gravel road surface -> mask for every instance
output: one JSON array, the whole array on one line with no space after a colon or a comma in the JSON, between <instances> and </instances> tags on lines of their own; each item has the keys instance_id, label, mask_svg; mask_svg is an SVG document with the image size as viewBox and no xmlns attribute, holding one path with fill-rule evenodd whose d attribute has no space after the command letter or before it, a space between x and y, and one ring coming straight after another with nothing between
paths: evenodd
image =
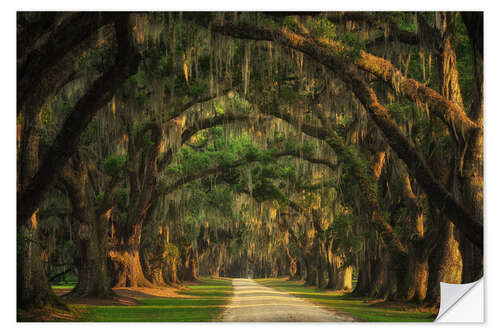
<instances>
[{"instance_id":1,"label":"gravel road surface","mask_svg":"<svg viewBox=\"0 0 500 333\"><path fill-rule=\"evenodd\" d=\"M261 285L250 279L232 279L234 294L228 308L223 315L223 321L234 322L335 322L358 321L356 318L336 311L331 309L327 309L286 293L267 287Z\"/></svg>"}]
</instances>

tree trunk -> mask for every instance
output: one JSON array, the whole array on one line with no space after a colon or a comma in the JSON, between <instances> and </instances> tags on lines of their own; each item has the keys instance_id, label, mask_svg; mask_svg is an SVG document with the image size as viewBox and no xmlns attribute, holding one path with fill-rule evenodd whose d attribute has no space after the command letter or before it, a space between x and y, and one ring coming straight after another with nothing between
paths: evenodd
<instances>
[{"instance_id":1,"label":"tree trunk","mask_svg":"<svg viewBox=\"0 0 500 333\"><path fill-rule=\"evenodd\" d=\"M342 271L342 275L341 280L342 282L340 286L339 287L340 290L352 290L352 278L353 268L352 266L348 266Z\"/></svg>"},{"instance_id":2,"label":"tree trunk","mask_svg":"<svg viewBox=\"0 0 500 333\"><path fill-rule=\"evenodd\" d=\"M328 283L325 288L328 289L335 289L336 281L336 277L333 266L332 262L329 261L328 264Z\"/></svg>"},{"instance_id":3,"label":"tree trunk","mask_svg":"<svg viewBox=\"0 0 500 333\"><path fill-rule=\"evenodd\" d=\"M325 266L322 259L318 259L317 280L317 287L320 289L326 288L327 282L325 278L326 271Z\"/></svg>"},{"instance_id":4,"label":"tree trunk","mask_svg":"<svg viewBox=\"0 0 500 333\"><path fill-rule=\"evenodd\" d=\"M332 254L330 259L329 262L329 268L328 272L329 278L327 289L332 289L336 290L338 289L340 284L341 284L341 276L340 271L341 263L341 259L339 256L335 256Z\"/></svg>"},{"instance_id":5,"label":"tree trunk","mask_svg":"<svg viewBox=\"0 0 500 333\"><path fill-rule=\"evenodd\" d=\"M374 269L373 273L371 290L369 296L377 298L386 299L390 297L393 294L396 287L394 272L391 269L392 259L390 255L387 250L383 248L379 248L379 255L374 264L375 269Z\"/></svg>"},{"instance_id":6,"label":"tree trunk","mask_svg":"<svg viewBox=\"0 0 500 333\"><path fill-rule=\"evenodd\" d=\"M405 226L407 230L408 256L408 264L406 277L406 281L402 283L402 287L398 292L398 297L404 300L413 300L420 304L423 302L426 296L429 271L428 270L428 258L433 246L435 242L430 240L433 235L431 226L429 227L424 236L424 218L423 209L419 203L418 199L413 190L410 179L409 174L406 172L403 178L405 204L407 208L408 212L407 222Z\"/></svg>"},{"instance_id":7,"label":"tree trunk","mask_svg":"<svg viewBox=\"0 0 500 333\"><path fill-rule=\"evenodd\" d=\"M29 220L18 228L17 251L17 308L26 310L43 308L45 306L63 306L63 304L54 294L47 278L43 263L41 259L41 251L37 233L38 230L37 211Z\"/></svg>"},{"instance_id":8,"label":"tree trunk","mask_svg":"<svg viewBox=\"0 0 500 333\"><path fill-rule=\"evenodd\" d=\"M406 287L400 294L403 299L408 300L412 300L420 304L423 302L426 297L429 273L428 256L426 249L422 249L421 246L410 245L408 274Z\"/></svg>"},{"instance_id":9,"label":"tree trunk","mask_svg":"<svg viewBox=\"0 0 500 333\"><path fill-rule=\"evenodd\" d=\"M369 294L370 292L371 285L370 280L370 266L369 268L370 263L367 259L366 261L362 262L358 265L357 272L358 273L356 286L352 294L355 296L365 296Z\"/></svg>"},{"instance_id":10,"label":"tree trunk","mask_svg":"<svg viewBox=\"0 0 500 333\"><path fill-rule=\"evenodd\" d=\"M220 276L220 272L223 262L223 256L220 250L217 253L217 257L215 267L213 272L211 275L212 277L219 278Z\"/></svg>"},{"instance_id":11,"label":"tree trunk","mask_svg":"<svg viewBox=\"0 0 500 333\"><path fill-rule=\"evenodd\" d=\"M140 258L138 245L109 250L109 254L112 264L114 283L113 282L114 287L155 287L152 283L146 279L143 272Z\"/></svg>"},{"instance_id":12,"label":"tree trunk","mask_svg":"<svg viewBox=\"0 0 500 333\"><path fill-rule=\"evenodd\" d=\"M60 176L65 187L73 209L72 214L78 249L75 261L78 271L78 282L71 294L76 296L91 297L106 297L114 294L111 288L111 283L108 270L107 261L108 227L111 210L111 206L105 209L102 207L96 208L93 202L93 195L90 195L87 191L88 170L86 162L81 160L77 153L65 166L61 172ZM110 186L106 192L106 198L103 202L109 200L113 187L114 182L110 182Z\"/></svg>"},{"instance_id":13,"label":"tree trunk","mask_svg":"<svg viewBox=\"0 0 500 333\"><path fill-rule=\"evenodd\" d=\"M17 307L26 310L47 306L62 305L53 292L47 278L41 255L41 249L38 236L38 208L26 219L17 219ZM41 120L41 114L27 115L23 116L18 145L20 148L17 155L18 164L17 185L17 192L23 191L32 179L37 171L38 167L38 161ZM18 201L18 211L23 209Z\"/></svg>"},{"instance_id":14,"label":"tree trunk","mask_svg":"<svg viewBox=\"0 0 500 333\"><path fill-rule=\"evenodd\" d=\"M296 260L296 265L297 269L296 271L295 280L301 280L303 275L303 271L302 267L304 267L300 259L300 257L299 256Z\"/></svg>"},{"instance_id":15,"label":"tree trunk","mask_svg":"<svg viewBox=\"0 0 500 333\"><path fill-rule=\"evenodd\" d=\"M472 211L475 217L483 223L483 142L483 115L484 109L483 60L483 13L479 12L462 13L473 48L474 70L474 80L475 86L473 102L471 106L470 115L473 120L481 126L472 133L467 146L468 147L464 159L463 176L462 180L463 184L464 199L472 207ZM462 233L460 248L464 259L463 283L467 283L475 281L483 276L483 248L475 246L465 238L466 235Z\"/></svg>"},{"instance_id":16,"label":"tree trunk","mask_svg":"<svg viewBox=\"0 0 500 333\"><path fill-rule=\"evenodd\" d=\"M179 280L177 276L177 260L173 259L173 260L165 265L163 271L163 276L166 283L171 284L175 284L173 285L179 284Z\"/></svg>"},{"instance_id":17,"label":"tree trunk","mask_svg":"<svg viewBox=\"0 0 500 333\"><path fill-rule=\"evenodd\" d=\"M314 265L314 261L312 257L306 257L305 262L306 274L305 285L308 286L312 286L316 285L317 276L317 272L315 267Z\"/></svg>"},{"instance_id":18,"label":"tree trunk","mask_svg":"<svg viewBox=\"0 0 500 333\"><path fill-rule=\"evenodd\" d=\"M145 278L141 263L139 250L142 232L142 223L144 216L141 214L134 219L133 217L127 220L129 227L119 229L119 243L109 251L109 257L112 263L113 276L114 280L113 285L115 287L153 287L152 283Z\"/></svg>"},{"instance_id":19,"label":"tree trunk","mask_svg":"<svg viewBox=\"0 0 500 333\"><path fill-rule=\"evenodd\" d=\"M317 262L317 286L320 290L326 287L327 283L325 276L327 272L328 267L326 259L326 250L323 244L318 244L318 249L316 258Z\"/></svg>"},{"instance_id":20,"label":"tree trunk","mask_svg":"<svg viewBox=\"0 0 500 333\"><path fill-rule=\"evenodd\" d=\"M449 220L444 217L440 225L440 240L436 247L432 252L429 259L429 272L430 270L428 288L425 303L431 306L438 306L440 301L440 282L460 284L462 281L462 260L458 242L455 238L454 231L455 227Z\"/></svg>"},{"instance_id":21,"label":"tree trunk","mask_svg":"<svg viewBox=\"0 0 500 333\"><path fill-rule=\"evenodd\" d=\"M111 280L108 269L107 260L107 247L102 245L107 243L107 220L104 216L97 219L97 223L87 224L80 224L77 230L77 241L81 258L77 261L78 274L78 282L71 294L76 296L95 297L101 298L115 295L111 288Z\"/></svg>"},{"instance_id":22,"label":"tree trunk","mask_svg":"<svg viewBox=\"0 0 500 333\"><path fill-rule=\"evenodd\" d=\"M287 255L289 259L288 272L289 276L289 280L296 280L297 278L297 265L298 267L297 259L296 259L292 257L287 248Z\"/></svg>"},{"instance_id":23,"label":"tree trunk","mask_svg":"<svg viewBox=\"0 0 500 333\"><path fill-rule=\"evenodd\" d=\"M197 259L195 255L194 250L191 248L188 252L188 253L184 261L183 266L184 271L183 274L183 280L186 281L196 281L198 280L197 271Z\"/></svg>"},{"instance_id":24,"label":"tree trunk","mask_svg":"<svg viewBox=\"0 0 500 333\"><path fill-rule=\"evenodd\" d=\"M330 267L329 274L331 281L330 280L327 288L337 290L352 290L352 266L343 267L342 259L338 256L335 256Z\"/></svg>"},{"instance_id":25,"label":"tree trunk","mask_svg":"<svg viewBox=\"0 0 500 333\"><path fill-rule=\"evenodd\" d=\"M152 282L152 284L159 286L166 286L166 281L164 277L164 270L163 266L166 264L160 260L163 260L156 257L158 253L144 253L147 252L141 249L140 253L141 255L141 267L143 267L143 273L147 280Z\"/></svg>"},{"instance_id":26,"label":"tree trunk","mask_svg":"<svg viewBox=\"0 0 500 333\"><path fill-rule=\"evenodd\" d=\"M460 243L459 247L461 255L463 262L463 266L462 279L461 283L468 283L475 282L483 276L483 250L479 248L473 244L466 238L460 233L458 237L460 239Z\"/></svg>"},{"instance_id":27,"label":"tree trunk","mask_svg":"<svg viewBox=\"0 0 500 333\"><path fill-rule=\"evenodd\" d=\"M153 287L153 285L145 276L141 265L140 254L140 248L143 225L154 198L156 187L158 168L157 164L163 132L160 126L152 121L143 126L134 136L129 128L129 133L127 169L130 189L129 201L127 218L117 231L117 244L113 249L109 251L109 256L113 264L114 274L115 279L114 284L115 287ZM143 137L147 132L151 132L151 138L153 145L145 150L141 150L141 144ZM141 152L145 162L145 168L148 172L140 172L139 167L139 163Z\"/></svg>"}]
</instances>

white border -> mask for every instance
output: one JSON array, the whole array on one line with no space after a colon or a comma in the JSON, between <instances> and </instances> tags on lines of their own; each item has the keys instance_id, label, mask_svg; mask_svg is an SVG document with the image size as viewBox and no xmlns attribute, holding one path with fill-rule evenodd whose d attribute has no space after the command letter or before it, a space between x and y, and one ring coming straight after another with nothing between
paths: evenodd
<instances>
[{"instance_id":1,"label":"white border","mask_svg":"<svg viewBox=\"0 0 500 333\"><path fill-rule=\"evenodd\" d=\"M493 1L466 1L462 0L448 1L424 0L405 2L393 0L387 1L327 1L309 0L300 2L254 0L242 3L226 0L172 2L152 0L108 2L89 0L83 2L49 1L4 1L1 6L0 17L3 49L0 53L2 68L1 82L2 104L0 127L2 160L0 164L0 173L2 189L0 201L4 236L2 243L3 272L0 276L1 285L3 289L1 314L3 327L8 331L12 330L29 331L41 328L55 332L65 332L69 329L79 332L87 332L89 328L108 329L118 329L124 332L133 332L145 328L149 330L182 332L191 330L199 332L252 332L263 330L283 330L302 333L310 328L322 331L347 330L356 332L369 330L382 331L422 330L422 326L418 324L278 324L162 324L93 324L15 324L15 207L16 203L15 186L16 169L15 164L15 79L16 75L15 56L15 10L211 10L333 10L337 11L358 10L477 10L485 10L485 190L485 271L488 277L485 281L498 281L498 266L490 259L491 254L498 253L498 241L494 235L500 235L497 206L500 186L498 171L500 167L499 159L496 155L500 142L500 131L498 94L500 74L498 64L498 37L500 17ZM498 282L486 283L486 325L445 324L424 324L426 330L440 330L449 328L458 331L470 332L483 328L490 328L499 322L498 310L494 305L499 294Z\"/></svg>"}]
</instances>

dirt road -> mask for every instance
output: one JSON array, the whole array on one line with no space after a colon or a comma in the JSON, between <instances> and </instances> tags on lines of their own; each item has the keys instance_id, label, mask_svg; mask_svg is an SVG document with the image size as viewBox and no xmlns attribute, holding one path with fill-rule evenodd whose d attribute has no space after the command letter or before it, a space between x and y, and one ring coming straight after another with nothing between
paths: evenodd
<instances>
[{"instance_id":1,"label":"dirt road","mask_svg":"<svg viewBox=\"0 0 500 333\"><path fill-rule=\"evenodd\" d=\"M355 318L311 303L303 299L298 298L287 293L263 286L250 279L233 279L234 295L227 310L223 314L223 321L236 322L320 322L357 321Z\"/></svg>"}]
</instances>

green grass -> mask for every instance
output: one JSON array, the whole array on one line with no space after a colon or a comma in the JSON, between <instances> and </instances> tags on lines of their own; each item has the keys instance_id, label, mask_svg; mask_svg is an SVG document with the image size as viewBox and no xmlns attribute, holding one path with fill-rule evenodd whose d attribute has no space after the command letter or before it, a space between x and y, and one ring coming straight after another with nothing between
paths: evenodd
<instances>
[{"instance_id":1,"label":"green grass","mask_svg":"<svg viewBox=\"0 0 500 333\"><path fill-rule=\"evenodd\" d=\"M313 287L304 287L301 282L293 281L288 281L284 279L275 278L273 279L256 279L257 282L265 286L282 290L290 293L298 297L306 298L317 304L323 305L337 309L357 317L363 321L378 322L430 322L434 321L435 317L431 312L408 311L403 309L380 307L365 303L366 299L353 297L337 292L329 292L321 291Z\"/></svg>"},{"instance_id":2,"label":"green grass","mask_svg":"<svg viewBox=\"0 0 500 333\"><path fill-rule=\"evenodd\" d=\"M194 296L191 298L168 298L164 299L154 298L148 298L140 299L141 305L133 306L74 306L84 314L78 321L107 322L210 322L218 319L224 309L225 304L228 302L232 293L232 287L231 280L223 279L206 279L202 278L200 284L196 285L190 285L179 294Z\"/></svg>"},{"instance_id":3,"label":"green grass","mask_svg":"<svg viewBox=\"0 0 500 333\"><path fill-rule=\"evenodd\" d=\"M73 282L63 282L65 283L61 283L52 285L52 288L55 289L72 289L76 286L76 282L72 283Z\"/></svg>"}]
</instances>

